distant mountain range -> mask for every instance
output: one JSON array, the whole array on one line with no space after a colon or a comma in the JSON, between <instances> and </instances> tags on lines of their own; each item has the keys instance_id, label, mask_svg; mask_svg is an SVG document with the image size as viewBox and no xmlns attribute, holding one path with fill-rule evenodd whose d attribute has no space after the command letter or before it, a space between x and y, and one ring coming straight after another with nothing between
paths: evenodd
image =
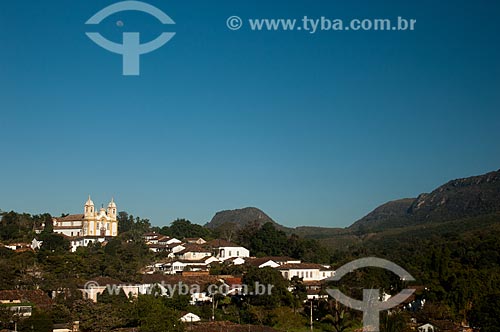
<instances>
[{"instance_id":1,"label":"distant mountain range","mask_svg":"<svg viewBox=\"0 0 500 332\"><path fill-rule=\"evenodd\" d=\"M374 231L380 231L391 228L405 227L431 223L432 224L473 217L500 212L500 171L495 171L483 175L449 181L428 194L422 194L415 198L403 199L389 202L377 208L366 216L354 223L349 229L363 232Z\"/></svg>"},{"instance_id":2,"label":"distant mountain range","mask_svg":"<svg viewBox=\"0 0 500 332\"><path fill-rule=\"evenodd\" d=\"M230 226L240 228L245 226L252 222L257 222L261 225L267 222L273 223L277 228L289 233L295 233L304 237L321 239L334 238L343 244L344 240L351 242L357 237L364 236L368 234L384 232L393 229L414 229L420 227L430 227L440 225L447 225L451 222L466 219L470 221L482 216L488 216L488 220L495 222L500 222L500 170L481 175L450 181L431 192L422 194L415 198L406 198L393 201L383 204L347 228L327 228L306 226L294 228L288 228L279 224L262 211L254 207L219 212L204 226L211 228Z\"/></svg>"}]
</instances>

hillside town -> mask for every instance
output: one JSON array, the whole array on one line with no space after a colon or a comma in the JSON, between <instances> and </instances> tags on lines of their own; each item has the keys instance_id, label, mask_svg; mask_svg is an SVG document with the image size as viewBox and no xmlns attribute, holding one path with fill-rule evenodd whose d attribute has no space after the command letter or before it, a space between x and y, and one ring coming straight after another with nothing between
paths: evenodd
<instances>
[{"instance_id":1,"label":"hillside town","mask_svg":"<svg viewBox=\"0 0 500 332\"><path fill-rule=\"evenodd\" d=\"M4 257L28 257L34 264L25 266L23 272L30 281L23 285L21 279L14 281L16 287L8 289L4 285L0 291L0 309L6 308L9 321L0 321L8 331L26 331L26 324L33 324L48 312L59 316L61 309L68 314L63 321L53 318L44 331L63 332L122 331L147 331L140 316L130 321L125 317L118 321L99 320L87 313L105 305L107 311L117 307L153 305L154 299L163 299L164 310L173 309L168 318L161 318L161 323L170 326L167 330L215 331L244 329L250 331L282 331L294 326L297 331L328 331L330 326L345 330L357 331L361 328L352 322L356 315L354 311L344 317L344 309L326 293L336 273L334 265L317 262L305 261L297 256L277 255L265 255L262 251L275 252L272 244L255 255L250 248L207 232L201 227L182 220L173 222L171 227L182 225L184 231L209 234L209 238L166 235L165 229L148 227L146 221L119 213L114 199L97 211L90 195L82 208L84 213L52 217L48 215L34 218L31 230L27 228L23 237L33 235L31 242L4 241L0 246ZM442 331L471 332L472 328L444 319L428 319L422 314L429 306L424 295L428 288L412 284L415 294L389 312L394 317L407 317L404 331L431 332ZM256 228L252 237L265 236L263 243L283 238L284 251L294 241L302 241L295 237L286 238L285 234L268 223ZM109 269L110 262L117 266L126 265L136 260L137 264L127 272ZM386 289L380 293L380 301L389 301L397 289ZM45 282L54 272L68 278ZM67 262L74 259L83 259L81 268ZM4 214L2 222L7 222L10 217L20 218L14 213ZM286 315L282 318L274 318L273 328L268 321L275 315ZM340 315L331 322L327 321L332 314ZM288 315L293 315L293 320L284 319ZM321 249L315 241L317 252ZM58 262L62 257L66 262Z\"/></svg>"}]
</instances>

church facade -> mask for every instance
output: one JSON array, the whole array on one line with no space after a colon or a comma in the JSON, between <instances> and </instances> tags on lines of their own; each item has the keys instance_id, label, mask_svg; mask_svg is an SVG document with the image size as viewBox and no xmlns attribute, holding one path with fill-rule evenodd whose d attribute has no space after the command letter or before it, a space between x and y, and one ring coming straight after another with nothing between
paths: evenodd
<instances>
[{"instance_id":1,"label":"church facade","mask_svg":"<svg viewBox=\"0 0 500 332\"><path fill-rule=\"evenodd\" d=\"M54 232L70 237L114 237L118 235L117 207L113 199L111 200L106 209L104 207L97 211L93 202L90 197L90 195L84 206L84 214L76 214L58 218L53 218L53 228Z\"/></svg>"}]
</instances>

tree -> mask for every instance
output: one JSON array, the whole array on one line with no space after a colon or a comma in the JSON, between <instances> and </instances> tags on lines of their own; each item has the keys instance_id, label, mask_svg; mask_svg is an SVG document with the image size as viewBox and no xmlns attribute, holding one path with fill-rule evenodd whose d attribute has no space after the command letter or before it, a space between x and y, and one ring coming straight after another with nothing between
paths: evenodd
<instances>
[{"instance_id":1,"label":"tree","mask_svg":"<svg viewBox=\"0 0 500 332\"><path fill-rule=\"evenodd\" d=\"M157 298L153 296L145 295L137 297L137 310L140 324L139 328L140 332L180 332L185 330L179 319L181 317L174 310L166 307L161 298Z\"/></svg>"},{"instance_id":2,"label":"tree","mask_svg":"<svg viewBox=\"0 0 500 332\"><path fill-rule=\"evenodd\" d=\"M127 232L133 229L134 223L134 218L132 215L128 215L128 213L124 211L120 211L117 216L118 224L118 229L119 233L122 233Z\"/></svg>"},{"instance_id":3,"label":"tree","mask_svg":"<svg viewBox=\"0 0 500 332\"><path fill-rule=\"evenodd\" d=\"M269 267L259 268L252 266L244 276L243 279L244 284L248 287L249 298L252 305L265 306L270 309L278 307L282 305L290 305L293 300L293 295L288 290L288 281L284 279L279 271ZM260 293L264 290L264 294Z\"/></svg>"},{"instance_id":4,"label":"tree","mask_svg":"<svg viewBox=\"0 0 500 332\"><path fill-rule=\"evenodd\" d=\"M110 304L98 303L94 303L89 300L78 300L73 305L73 310L75 317L79 320L82 331L96 332L104 331L108 331L118 327L122 327L124 323L123 317L120 316L117 311L117 307Z\"/></svg>"},{"instance_id":5,"label":"tree","mask_svg":"<svg viewBox=\"0 0 500 332\"><path fill-rule=\"evenodd\" d=\"M70 248L70 243L68 239L59 234L53 233L41 233L40 238L43 242L39 252L42 256L48 252L67 252Z\"/></svg>"},{"instance_id":6,"label":"tree","mask_svg":"<svg viewBox=\"0 0 500 332\"><path fill-rule=\"evenodd\" d=\"M491 294L486 296L476 303L469 315L469 319L472 326L480 328L482 332L491 332L498 331L500 324L500 294Z\"/></svg>"},{"instance_id":7,"label":"tree","mask_svg":"<svg viewBox=\"0 0 500 332\"><path fill-rule=\"evenodd\" d=\"M206 237L210 236L210 231L202 226L197 224L192 224L189 220L183 219L178 219L173 221L168 229L168 232L165 228L165 232L170 234L170 236L181 239L185 238Z\"/></svg>"},{"instance_id":8,"label":"tree","mask_svg":"<svg viewBox=\"0 0 500 332\"><path fill-rule=\"evenodd\" d=\"M294 311L295 314L296 310L297 309L298 309L307 298L307 290L303 282L303 279L298 277L299 276L293 276L290 282L290 287L292 287L293 303L292 303Z\"/></svg>"},{"instance_id":9,"label":"tree","mask_svg":"<svg viewBox=\"0 0 500 332\"><path fill-rule=\"evenodd\" d=\"M120 211L117 216L118 224L118 231L121 233L129 232L133 231L138 233L141 235L151 230L151 224L149 219L143 219L139 217L135 217L131 215L124 211Z\"/></svg>"},{"instance_id":10,"label":"tree","mask_svg":"<svg viewBox=\"0 0 500 332\"><path fill-rule=\"evenodd\" d=\"M15 318L15 314L14 311L10 310L10 308L6 306L0 306L0 328L4 329L8 329L10 327L11 323Z\"/></svg>"},{"instance_id":11,"label":"tree","mask_svg":"<svg viewBox=\"0 0 500 332\"><path fill-rule=\"evenodd\" d=\"M31 316L25 320L20 322L19 330L22 332L52 332L52 328L53 324L51 317L46 313L38 310L34 310Z\"/></svg>"},{"instance_id":12,"label":"tree","mask_svg":"<svg viewBox=\"0 0 500 332\"><path fill-rule=\"evenodd\" d=\"M321 301L319 304L319 312L321 316L322 316L320 320L321 322L330 326L337 332L342 332L350 329L353 324L349 312L336 301L330 300L332 301Z\"/></svg>"},{"instance_id":13,"label":"tree","mask_svg":"<svg viewBox=\"0 0 500 332\"><path fill-rule=\"evenodd\" d=\"M399 332L406 331L407 325L407 320L404 314L400 312L393 312L389 313L384 311L381 316L380 323L380 332Z\"/></svg>"}]
</instances>

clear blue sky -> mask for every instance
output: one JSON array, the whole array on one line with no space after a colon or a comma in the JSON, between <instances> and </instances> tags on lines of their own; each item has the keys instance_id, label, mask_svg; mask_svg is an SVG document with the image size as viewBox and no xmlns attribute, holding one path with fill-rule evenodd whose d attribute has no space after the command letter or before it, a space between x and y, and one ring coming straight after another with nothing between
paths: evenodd
<instances>
[{"instance_id":1,"label":"clear blue sky","mask_svg":"<svg viewBox=\"0 0 500 332\"><path fill-rule=\"evenodd\" d=\"M500 168L500 4L495 1L303 1L181 1L153 0L147 1L166 12L177 24L166 28L178 34L164 47L141 57L141 77L121 76L121 56L104 51L87 38L85 21L100 9L117 1L77 0L25 1L0 1L0 209L42 213L80 213L89 193L96 204L107 203L113 195L120 209L151 220L154 225L164 225L181 216L198 223L207 223L217 210L257 206L284 225L347 226L383 202L427 192L450 179L478 174ZM417 19L416 32L319 32L313 35L302 32L254 32L245 27L236 32L226 28L226 19L233 14L247 18L297 18L308 17L353 18L393 18L401 16ZM118 42L123 31L139 31L149 41L166 29L145 13L115 13L93 29Z\"/></svg>"}]
</instances>

